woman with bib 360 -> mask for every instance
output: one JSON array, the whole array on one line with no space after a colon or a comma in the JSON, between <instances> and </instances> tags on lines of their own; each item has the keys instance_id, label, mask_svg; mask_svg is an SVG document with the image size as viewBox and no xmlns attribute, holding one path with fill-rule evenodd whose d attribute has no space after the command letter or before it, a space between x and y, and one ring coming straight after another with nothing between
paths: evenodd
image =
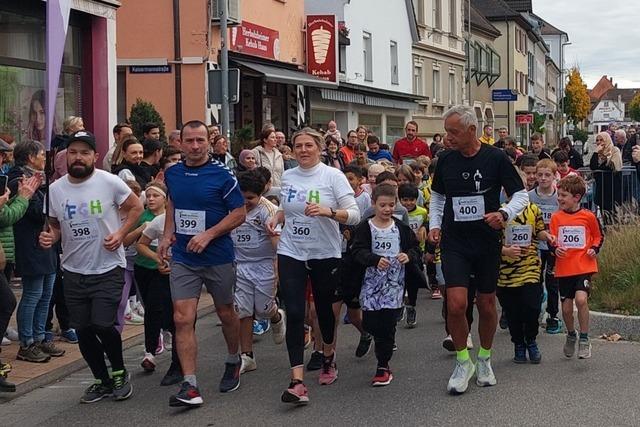
<instances>
[{"instance_id":1,"label":"woman with bib 360","mask_svg":"<svg viewBox=\"0 0 640 427\"><path fill-rule=\"evenodd\" d=\"M345 176L337 169L329 167L321 162L321 154L324 148L323 136L306 127L292 136L293 152L300 166L285 171L282 178L281 203L279 210L269 225L269 231L274 232L277 225L284 224L277 252L281 294L287 311L286 341L291 367L291 383L282 396L282 402L304 404L310 401L303 380L305 295L307 276L311 279L315 305L324 343L324 359L319 381L321 385L331 384L338 378L335 358L334 315L332 309L333 296L338 282L342 240L338 223L354 225L360 221L360 213L354 198L354 193Z\"/></svg>"}]
</instances>

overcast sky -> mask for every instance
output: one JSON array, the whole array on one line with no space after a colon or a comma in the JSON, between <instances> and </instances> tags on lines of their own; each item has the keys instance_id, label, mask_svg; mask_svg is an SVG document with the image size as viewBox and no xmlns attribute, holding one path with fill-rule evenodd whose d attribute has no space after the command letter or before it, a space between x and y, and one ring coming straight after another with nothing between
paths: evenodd
<instances>
[{"instance_id":1,"label":"overcast sky","mask_svg":"<svg viewBox=\"0 0 640 427\"><path fill-rule=\"evenodd\" d=\"M640 87L640 0L533 0L534 13L568 34L571 45L566 47L566 69L578 64L584 79L590 89L604 75L612 77L619 87Z\"/></svg>"}]
</instances>

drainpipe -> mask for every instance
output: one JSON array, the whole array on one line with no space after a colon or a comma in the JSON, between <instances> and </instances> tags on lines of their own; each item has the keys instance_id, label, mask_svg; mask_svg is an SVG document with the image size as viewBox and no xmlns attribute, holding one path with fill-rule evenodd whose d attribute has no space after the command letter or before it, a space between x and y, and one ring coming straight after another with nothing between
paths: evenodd
<instances>
[{"instance_id":1,"label":"drainpipe","mask_svg":"<svg viewBox=\"0 0 640 427\"><path fill-rule=\"evenodd\" d=\"M181 49L180 26L180 15L179 11L180 7L180 0L173 0L173 16L174 38L174 63L175 69L174 73L175 81L175 104L176 128L181 128L182 124L182 99L181 68Z\"/></svg>"}]
</instances>

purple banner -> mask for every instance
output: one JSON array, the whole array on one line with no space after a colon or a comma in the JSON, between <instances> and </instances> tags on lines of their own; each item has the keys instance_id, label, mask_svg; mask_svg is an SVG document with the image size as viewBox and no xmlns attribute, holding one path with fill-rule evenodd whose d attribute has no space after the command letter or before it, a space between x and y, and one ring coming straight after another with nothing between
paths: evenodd
<instances>
[{"instance_id":1,"label":"purple banner","mask_svg":"<svg viewBox=\"0 0 640 427\"><path fill-rule=\"evenodd\" d=\"M51 144L53 125L55 118L55 108L63 56L65 42L68 26L71 2L71 0L47 0L46 9L46 82L45 90L46 94L45 119L45 147L48 152Z\"/></svg>"}]
</instances>

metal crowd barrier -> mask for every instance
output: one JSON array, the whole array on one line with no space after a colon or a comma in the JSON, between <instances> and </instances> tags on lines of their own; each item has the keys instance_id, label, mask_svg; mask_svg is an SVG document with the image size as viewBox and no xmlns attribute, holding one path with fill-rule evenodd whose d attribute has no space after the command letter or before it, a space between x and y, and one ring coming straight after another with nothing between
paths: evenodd
<instances>
[{"instance_id":1,"label":"metal crowd barrier","mask_svg":"<svg viewBox=\"0 0 640 427\"><path fill-rule=\"evenodd\" d=\"M592 210L604 224L625 223L639 214L640 198L640 185L638 173L636 167L627 165L618 172L598 170L593 171L588 168L582 168L577 171L587 181L587 192L581 202L584 208Z\"/></svg>"}]
</instances>

